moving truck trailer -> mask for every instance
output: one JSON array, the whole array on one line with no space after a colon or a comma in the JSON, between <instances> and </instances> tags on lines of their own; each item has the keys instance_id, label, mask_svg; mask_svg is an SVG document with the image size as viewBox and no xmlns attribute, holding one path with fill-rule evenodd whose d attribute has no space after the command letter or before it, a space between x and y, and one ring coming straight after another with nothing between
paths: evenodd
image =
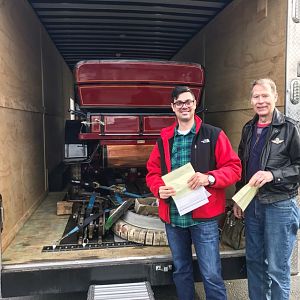
<instances>
[{"instance_id":1,"label":"moving truck trailer","mask_svg":"<svg viewBox=\"0 0 300 300\"><path fill-rule=\"evenodd\" d=\"M291 117L300 121L300 33L299 0L278 0L260 1L234 0L196 34L168 62L133 60L105 60L101 57L94 60L78 61L73 75L55 46L30 4L39 1L0 1L0 142L0 170L1 218L2 230L1 297L9 297L42 294L64 294L87 291L90 285L149 281L152 286L172 284L172 258L168 247L161 245L142 245L126 243L93 249L80 245L80 250L52 246L72 228L66 228L70 215L57 215L57 204L66 196L66 190L60 190L67 179L75 178L80 187L73 186L68 195L75 195L84 185L89 192L89 201L99 185L109 188L113 185L122 184L121 178L131 182L142 181L145 174L144 163L159 134L159 130L174 120L169 107L169 93L177 83L189 85L197 95L199 112L204 121L224 129L236 150L240 137L242 125L254 115L249 102L250 81L263 77L270 77L277 83L279 95L277 107ZM235 250L220 245L224 280L246 278L246 268L244 250ZM292 275L299 272L299 259L295 248L292 266ZM68 110L75 99L76 117L73 121ZM121 192L141 195L148 192L129 189ZM110 190L100 191L100 197L115 196ZM195 257L195 280L199 282L200 276ZM227 190L229 200L235 191L233 187ZM106 209L111 207L103 206L104 219L108 217ZM96 181L98 185L86 185ZM92 162L96 165L88 169Z\"/></svg>"}]
</instances>

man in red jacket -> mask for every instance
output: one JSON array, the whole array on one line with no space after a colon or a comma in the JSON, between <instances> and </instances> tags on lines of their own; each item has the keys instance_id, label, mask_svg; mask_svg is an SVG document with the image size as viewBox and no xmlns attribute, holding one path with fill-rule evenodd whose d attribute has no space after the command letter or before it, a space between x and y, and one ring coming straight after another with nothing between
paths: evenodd
<instances>
[{"instance_id":1,"label":"man in red jacket","mask_svg":"<svg viewBox=\"0 0 300 300\"><path fill-rule=\"evenodd\" d=\"M219 249L218 217L225 212L225 188L235 183L240 179L241 171L241 164L237 155L233 150L227 137L221 129L203 123L201 119L195 115L196 103L194 95L187 86L178 86L173 89L171 106L177 118L177 122L161 131L161 136L150 155L147 165L148 173L146 177L147 184L152 192L159 200L159 216L165 223L166 231L173 258L175 269L173 276L179 300L193 300L195 294L194 285L191 243L195 248L206 295L206 299L211 299L221 300L226 299L226 289L221 274L221 263ZM186 214L180 216L172 198L176 193L173 187L164 185L162 176L184 165L190 161L196 173L187 182L188 186L194 190L204 186L210 194L208 203Z\"/></svg>"}]
</instances>

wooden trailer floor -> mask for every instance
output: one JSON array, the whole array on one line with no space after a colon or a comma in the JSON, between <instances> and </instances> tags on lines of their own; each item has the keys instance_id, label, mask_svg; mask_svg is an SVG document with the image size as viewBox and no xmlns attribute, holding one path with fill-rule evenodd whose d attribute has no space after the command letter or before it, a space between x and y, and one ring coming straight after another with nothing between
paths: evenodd
<instances>
[{"instance_id":1,"label":"wooden trailer floor","mask_svg":"<svg viewBox=\"0 0 300 300\"><path fill-rule=\"evenodd\" d=\"M55 252L42 252L42 247L52 245L63 235L69 216L56 216L56 205L57 201L62 200L64 195L63 193L50 193L19 232L16 237L10 245L4 252L2 258L3 265L34 263L57 261L71 261L85 259L120 259L137 257L170 256L170 252L169 247L156 246L112 248L103 249L83 250ZM221 256L239 256L243 255L243 251L238 251L232 250L221 245Z\"/></svg>"},{"instance_id":2,"label":"wooden trailer floor","mask_svg":"<svg viewBox=\"0 0 300 300\"><path fill-rule=\"evenodd\" d=\"M63 235L69 216L56 216L56 205L57 201L62 200L64 195L63 193L49 193L48 197L45 199L19 232L14 240L4 252L2 258L3 265L30 263L52 261L66 260L71 261L83 259L101 259L135 257L139 257L163 255L170 255L169 247L140 247L142 246L134 247L113 248L103 249L83 250L56 252L42 252L42 247L52 245Z\"/></svg>"}]
</instances>

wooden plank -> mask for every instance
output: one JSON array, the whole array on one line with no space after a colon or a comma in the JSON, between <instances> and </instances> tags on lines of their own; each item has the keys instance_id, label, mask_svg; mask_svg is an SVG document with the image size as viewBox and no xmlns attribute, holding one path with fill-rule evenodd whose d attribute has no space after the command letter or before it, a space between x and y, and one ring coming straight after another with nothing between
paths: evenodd
<instances>
[{"instance_id":1,"label":"wooden plank","mask_svg":"<svg viewBox=\"0 0 300 300\"><path fill-rule=\"evenodd\" d=\"M40 24L32 9L28 3L13 0L11 1L2 1L0 12L0 55L1 59L0 64L0 88L1 92L0 99L0 106L23 110L36 111L42 111L42 105L41 101L42 97L41 58L40 43Z\"/></svg>"},{"instance_id":2,"label":"wooden plank","mask_svg":"<svg viewBox=\"0 0 300 300\"><path fill-rule=\"evenodd\" d=\"M287 1L275 0L268 4L268 16L262 20L259 21L252 17L256 15L256 1L236 1L219 15L206 29L206 57L205 64L207 72L206 97L206 106L209 111L228 111L232 110L245 109L250 107L250 85L253 80L264 77L269 77L275 80L278 86L279 98L278 104L282 105L284 100L285 70L286 24L286 7Z\"/></svg>"},{"instance_id":3,"label":"wooden plank","mask_svg":"<svg viewBox=\"0 0 300 300\"><path fill-rule=\"evenodd\" d=\"M69 100L68 92L72 95L72 74L59 55L37 17L27 1L10 0L1 2L0 17L0 105L0 116L1 120L0 133L1 150L0 155L0 190L3 197L4 213L4 229L2 235L2 249L6 248L45 196L47 188L47 168L51 170L55 166L63 159L64 124L65 108ZM45 110L49 110L45 120L44 118ZM42 65L46 68L43 75ZM46 128L46 137L43 129ZM48 100L44 103L43 98Z\"/></svg>"},{"instance_id":4,"label":"wooden plank","mask_svg":"<svg viewBox=\"0 0 300 300\"><path fill-rule=\"evenodd\" d=\"M204 65L206 77L204 105L210 112L221 112L232 111L250 108L249 94L251 82L255 79L266 77L272 78L277 84L279 96L278 106L283 106L284 102L285 78L286 23L287 1L275 0L267 2L267 7L264 0L256 1L236 0L231 3L184 47L173 59L200 63ZM267 16L259 21L256 17L258 8L264 10L264 6L267 10Z\"/></svg>"},{"instance_id":5,"label":"wooden plank","mask_svg":"<svg viewBox=\"0 0 300 300\"><path fill-rule=\"evenodd\" d=\"M64 201L58 201L57 204L57 213L58 217L60 215L70 215L72 214L73 202L69 201L62 200Z\"/></svg>"},{"instance_id":6,"label":"wooden plank","mask_svg":"<svg viewBox=\"0 0 300 300\"><path fill-rule=\"evenodd\" d=\"M0 141L1 145L0 158L0 188L3 199L4 213L4 227L2 235L2 245L5 249L16 234L46 195L44 166L43 149L43 140L42 127L35 125L41 123L41 116L35 113L23 112L19 110L0 108L0 117L1 121L0 132Z\"/></svg>"}]
</instances>

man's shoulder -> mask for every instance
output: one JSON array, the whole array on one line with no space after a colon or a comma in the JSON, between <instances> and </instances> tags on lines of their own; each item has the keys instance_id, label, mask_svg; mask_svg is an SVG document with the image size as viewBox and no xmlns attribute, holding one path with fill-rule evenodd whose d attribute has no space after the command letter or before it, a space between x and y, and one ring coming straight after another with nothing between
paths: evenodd
<instances>
[{"instance_id":1,"label":"man's shoulder","mask_svg":"<svg viewBox=\"0 0 300 300\"><path fill-rule=\"evenodd\" d=\"M277 111L277 117L280 121L282 124L286 124L288 126L295 127L299 127L299 121L295 120L295 119L285 115L285 114L279 111Z\"/></svg>"},{"instance_id":2,"label":"man's shoulder","mask_svg":"<svg viewBox=\"0 0 300 300\"><path fill-rule=\"evenodd\" d=\"M285 120L288 124L289 123L294 126L299 126L300 122L290 117L285 116Z\"/></svg>"},{"instance_id":3,"label":"man's shoulder","mask_svg":"<svg viewBox=\"0 0 300 300\"><path fill-rule=\"evenodd\" d=\"M162 137L167 136L168 138L171 134L171 136L174 135L174 130L176 126L173 123L172 125L162 128L160 132L160 136Z\"/></svg>"},{"instance_id":4,"label":"man's shoulder","mask_svg":"<svg viewBox=\"0 0 300 300\"><path fill-rule=\"evenodd\" d=\"M249 130L255 123L254 119L250 119L250 120L246 122L243 126L242 131L243 133L245 130Z\"/></svg>"},{"instance_id":5,"label":"man's shoulder","mask_svg":"<svg viewBox=\"0 0 300 300\"><path fill-rule=\"evenodd\" d=\"M207 130L218 133L222 131L222 129L218 127L214 126L210 124L208 124L203 122L201 125L201 128L205 130Z\"/></svg>"}]
</instances>

